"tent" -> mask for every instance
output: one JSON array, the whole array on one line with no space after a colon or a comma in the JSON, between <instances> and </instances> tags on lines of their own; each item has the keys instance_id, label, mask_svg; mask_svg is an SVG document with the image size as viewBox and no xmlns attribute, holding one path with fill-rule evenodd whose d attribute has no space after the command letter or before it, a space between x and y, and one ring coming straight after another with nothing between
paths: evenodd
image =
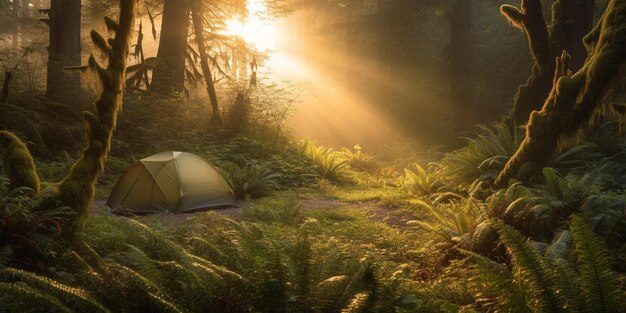
<instances>
[{"instance_id":1,"label":"tent","mask_svg":"<svg viewBox=\"0 0 626 313\"><path fill-rule=\"evenodd\" d=\"M135 214L158 213L185 213L214 208L238 206L229 186L216 168L197 155L184 152L167 151L156 154L138 161L128 168L116 184L107 202L113 213L128 213Z\"/></svg>"}]
</instances>

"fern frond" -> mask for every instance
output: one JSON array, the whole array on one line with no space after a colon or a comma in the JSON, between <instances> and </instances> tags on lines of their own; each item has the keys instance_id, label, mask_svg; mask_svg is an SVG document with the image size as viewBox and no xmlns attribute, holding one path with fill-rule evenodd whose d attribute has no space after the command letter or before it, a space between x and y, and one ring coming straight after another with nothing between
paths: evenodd
<instances>
[{"instance_id":1,"label":"fern frond","mask_svg":"<svg viewBox=\"0 0 626 313\"><path fill-rule=\"evenodd\" d=\"M348 277L344 275L331 277L319 283L316 287L316 291L313 295L313 299L311 299L311 303L315 311L322 312L329 312L336 311L342 307L338 306L343 304L337 304L338 300L337 295L341 294L345 290L348 283Z\"/></svg>"},{"instance_id":2,"label":"fern frond","mask_svg":"<svg viewBox=\"0 0 626 313\"><path fill-rule=\"evenodd\" d=\"M10 283L0 282L0 308L3 312L7 308L11 312L58 312L69 313L73 312L69 308L62 304L60 300L47 293L40 290L16 283Z\"/></svg>"},{"instance_id":3,"label":"fern frond","mask_svg":"<svg viewBox=\"0 0 626 313\"><path fill-rule=\"evenodd\" d=\"M545 312L562 312L565 305L565 302L562 296L556 292L553 273L546 263L542 256L535 250L519 232L512 227L497 221L495 225L502 241L508 249L512 257L514 266L517 270L516 276L519 276L520 282L527 285L532 295L532 300L533 306Z\"/></svg>"},{"instance_id":4,"label":"fern frond","mask_svg":"<svg viewBox=\"0 0 626 313\"><path fill-rule=\"evenodd\" d=\"M528 306L526 294L520 285L515 283L513 275L505 265L496 262L484 256L470 251L459 249L460 252L475 261L476 265L470 266L470 271L476 272L470 280L470 284L474 292L474 297L477 303L484 307L492 308L497 312L510 312L529 313L533 310Z\"/></svg>"},{"instance_id":5,"label":"fern frond","mask_svg":"<svg viewBox=\"0 0 626 313\"><path fill-rule=\"evenodd\" d=\"M568 312L586 312L584 308L584 298L581 291L580 284L580 279L565 259L558 258L551 261L555 270L555 279L557 291L565 298Z\"/></svg>"},{"instance_id":6,"label":"fern frond","mask_svg":"<svg viewBox=\"0 0 626 313\"><path fill-rule=\"evenodd\" d=\"M0 270L0 279L7 281L15 281L22 282L33 288L35 288L58 298L71 307L79 311L100 312L109 312L109 310L92 298L85 290L68 286L60 283L51 279L21 270L10 268Z\"/></svg>"},{"instance_id":7,"label":"fern frond","mask_svg":"<svg viewBox=\"0 0 626 313\"><path fill-rule=\"evenodd\" d=\"M618 301L619 291L617 277L610 269L611 259L603 243L593 232L582 217L576 215L572 217L571 228L577 254L583 292L586 297L588 309L600 312L619 312L619 307Z\"/></svg>"},{"instance_id":8,"label":"fern frond","mask_svg":"<svg viewBox=\"0 0 626 313\"><path fill-rule=\"evenodd\" d=\"M566 258L569 252L573 242L573 237L570 231L566 230L562 230L557 234L552 242L548 247L546 251L545 255L550 258Z\"/></svg>"},{"instance_id":9,"label":"fern frond","mask_svg":"<svg viewBox=\"0 0 626 313\"><path fill-rule=\"evenodd\" d=\"M341 310L341 313L362 313L371 312L371 305L369 299L369 294L366 292L362 292L356 294L345 308Z\"/></svg>"},{"instance_id":10,"label":"fern frond","mask_svg":"<svg viewBox=\"0 0 626 313\"><path fill-rule=\"evenodd\" d=\"M151 304L155 305L156 309L156 311L160 312L177 313L183 313L184 311L180 309L173 303L164 299L160 296L157 294L153 293L149 293L148 295L151 301Z\"/></svg>"}]
</instances>

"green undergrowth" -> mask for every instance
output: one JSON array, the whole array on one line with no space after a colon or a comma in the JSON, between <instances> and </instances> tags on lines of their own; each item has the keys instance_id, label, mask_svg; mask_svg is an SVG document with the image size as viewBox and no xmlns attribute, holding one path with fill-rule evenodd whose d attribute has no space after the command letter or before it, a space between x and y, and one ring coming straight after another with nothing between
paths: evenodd
<instances>
[{"instance_id":1,"label":"green undergrowth","mask_svg":"<svg viewBox=\"0 0 626 313\"><path fill-rule=\"evenodd\" d=\"M237 221L212 212L183 216L148 217L135 219L104 215L91 215L87 221L81 244L56 257L55 266L46 269L44 276L9 268L0 270L0 286L4 291L0 297L0 307L12 311L18 308L33 312L42 312L51 308L61 311L93 311L136 312L148 309L153 312L341 312L355 308L375 312L408 312L425 305L417 298L418 291L411 283L413 255L407 252L417 238L364 218L358 210L332 210L301 212L299 219L285 223L282 218L270 219L247 215L244 221Z\"/></svg>"},{"instance_id":2,"label":"green undergrowth","mask_svg":"<svg viewBox=\"0 0 626 313\"><path fill-rule=\"evenodd\" d=\"M22 272L8 244L0 249L0 310L40 312L58 311L167 312L511 312L615 312L624 311L626 248L626 202L622 156L626 154L622 138L606 139L610 129L598 129L578 145L564 150L526 186L512 180L507 188L493 189L492 182L514 146L504 127L486 128L464 148L444 155L439 161L386 162L357 148L335 150L308 142L294 143L279 152L257 140L241 137L206 147L200 153L219 167L240 197L247 198L242 209L179 215L157 215L131 218L97 214L90 215L79 241L59 247L49 235L23 241L45 254L48 262ZM54 234L55 221L63 217L63 207L54 216L39 216L29 211L28 190L9 191L7 179L0 175L1 218L18 218L32 224L42 223ZM112 158L99 186L99 195L106 195L118 176L133 159ZM49 181L68 163L63 159L40 164L39 173Z\"/></svg>"}]
</instances>

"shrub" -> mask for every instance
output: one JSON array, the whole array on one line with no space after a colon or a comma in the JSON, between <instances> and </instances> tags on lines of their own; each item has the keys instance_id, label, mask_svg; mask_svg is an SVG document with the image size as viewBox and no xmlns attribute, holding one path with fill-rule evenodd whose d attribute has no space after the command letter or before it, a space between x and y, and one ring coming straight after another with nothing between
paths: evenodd
<instances>
[{"instance_id":1,"label":"shrub","mask_svg":"<svg viewBox=\"0 0 626 313\"><path fill-rule=\"evenodd\" d=\"M348 177L348 161L339 154L334 149L316 145L313 141L303 140L300 143L300 148L303 156L311 160L319 176L336 182L341 181L345 181Z\"/></svg>"}]
</instances>

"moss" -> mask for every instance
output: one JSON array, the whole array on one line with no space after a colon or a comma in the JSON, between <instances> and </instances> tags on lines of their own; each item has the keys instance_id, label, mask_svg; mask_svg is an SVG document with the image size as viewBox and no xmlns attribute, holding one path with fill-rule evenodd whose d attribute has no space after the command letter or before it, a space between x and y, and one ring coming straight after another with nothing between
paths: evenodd
<instances>
[{"instance_id":1,"label":"moss","mask_svg":"<svg viewBox=\"0 0 626 313\"><path fill-rule=\"evenodd\" d=\"M616 87L623 84L623 69L626 61L622 56L626 54L626 1L611 0L608 5L599 25L594 32L598 33L597 44L588 47L592 53L579 71L572 75L568 68L569 58L565 52L557 59L554 76L554 86L541 111L532 113L528 122L526 136L515 154L509 161L496 180L496 185L503 186L512 178L521 178L521 169L524 164L531 163L538 169L546 165L557 150L562 147L591 125L598 117L615 113L613 102L605 101L608 93L615 99L623 99L625 95L614 95L615 92L624 92L623 88ZM595 40L589 40L589 45Z\"/></svg>"},{"instance_id":2,"label":"moss","mask_svg":"<svg viewBox=\"0 0 626 313\"><path fill-rule=\"evenodd\" d=\"M129 51L130 35L133 24L136 1L128 0L121 0L120 23L115 27L117 31L111 45L111 51L102 51L109 56L109 63L106 69L100 66L92 55L89 59L89 67L96 72L103 86L99 99L95 103L96 113L84 112L83 116L87 141L87 146L82 151L80 157L71 168L69 173L59 184L57 198L61 204L69 207L77 214L62 228L66 236L73 236L80 227L95 196L96 183L103 172L111 145L112 134L116 126L117 114L121 107L123 86L126 64L126 59ZM96 47L100 49L107 48L103 46L102 36L92 34L92 38L96 38ZM112 24L107 19L107 25Z\"/></svg>"},{"instance_id":3,"label":"moss","mask_svg":"<svg viewBox=\"0 0 626 313\"><path fill-rule=\"evenodd\" d=\"M35 163L26 145L16 136L12 133L5 131L0 131L0 154L4 167L5 172L11 181L10 189L13 189L21 187L27 187L32 189L37 193L40 191L40 185L39 176L37 175Z\"/></svg>"},{"instance_id":4,"label":"moss","mask_svg":"<svg viewBox=\"0 0 626 313\"><path fill-rule=\"evenodd\" d=\"M576 8L580 3L572 1L556 1L552 8L552 22L548 24L543 15L541 0L522 0L519 8L509 5L503 5L500 10L510 23L523 31L527 35L530 51L534 61L531 75L525 85L520 86L514 98L513 109L511 118L515 125L525 124L528 120L530 113L534 110L540 110L553 85L555 66L555 60L563 49L576 50L576 56L575 69L578 70L583 59L580 55L584 48L581 42L583 35L590 30L585 26L576 26L576 33L570 29L571 24L587 24L586 21L589 17L587 11L594 11L587 8ZM589 1L584 0L583 2L587 5Z\"/></svg>"}]
</instances>

